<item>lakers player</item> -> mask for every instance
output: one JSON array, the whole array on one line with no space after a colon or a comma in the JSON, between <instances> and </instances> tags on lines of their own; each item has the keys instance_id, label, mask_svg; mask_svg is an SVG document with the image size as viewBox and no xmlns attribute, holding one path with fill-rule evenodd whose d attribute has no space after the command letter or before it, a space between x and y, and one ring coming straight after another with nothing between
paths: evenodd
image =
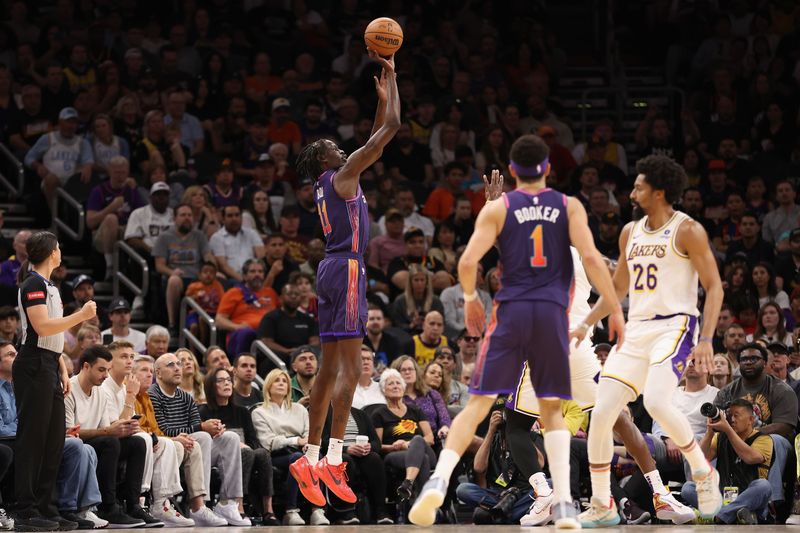
<instances>
[{"instance_id":1,"label":"lakers player","mask_svg":"<svg viewBox=\"0 0 800 533\"><path fill-rule=\"evenodd\" d=\"M671 399L688 361L711 368L713 354L712 341L723 296L721 282L705 229L687 215L672 209L686 185L687 178L683 168L669 158L662 156L648 156L637 163L637 176L631 196L633 203L644 212L644 217L627 225L620 236L620 258L614 277L617 296L629 295L629 310L625 344L618 350L612 350L601 374L588 440L588 451L593 494L590 508L579 517L583 527L606 527L616 525L620 519L610 493L610 464L613 452L612 427L625 404L643 394L645 408L679 447L689 464L697 484L699 512L704 517L714 517L722 505L719 487L719 474L706 460L694 437L688 421L672 404ZM606 314L603 297L585 320L571 335L581 341L589 328ZM706 292L702 328L698 340L698 278Z\"/></svg>"}]
</instances>

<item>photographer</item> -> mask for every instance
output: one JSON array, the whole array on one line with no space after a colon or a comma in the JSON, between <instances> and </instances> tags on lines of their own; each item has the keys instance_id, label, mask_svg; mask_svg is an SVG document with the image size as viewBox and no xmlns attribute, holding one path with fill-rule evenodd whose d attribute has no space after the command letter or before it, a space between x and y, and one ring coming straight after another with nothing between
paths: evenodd
<instances>
[{"instance_id":1,"label":"photographer","mask_svg":"<svg viewBox=\"0 0 800 533\"><path fill-rule=\"evenodd\" d=\"M456 491L457 498L468 507L474 508L473 519L474 524L519 524L520 520L527 512L535 496L529 484L514 464L505 436L504 410L501 402L498 409L492 411L487 433L475 456L473 466L477 483L460 483ZM539 452L538 461L543 468L543 457Z\"/></svg>"},{"instance_id":2,"label":"photographer","mask_svg":"<svg viewBox=\"0 0 800 533\"><path fill-rule=\"evenodd\" d=\"M767 478L773 458L773 445L772 438L756 430L754 426L756 420L753 403L739 397L731 402L728 412L729 422L724 410L718 409L707 420L707 430L700 444L706 458L710 461L716 458L719 475L720 490L725 490L725 500L731 498L728 494L732 487L736 488L738 495L733 496L732 501L723 507L715 517L720 521L727 524L735 523L753 525L758 524L758 517L765 517L772 492L770 484ZM697 498L696 483L687 481L682 490L682 498L689 504L697 508ZM704 404L702 412L707 413L714 408L709 404Z\"/></svg>"}]
</instances>

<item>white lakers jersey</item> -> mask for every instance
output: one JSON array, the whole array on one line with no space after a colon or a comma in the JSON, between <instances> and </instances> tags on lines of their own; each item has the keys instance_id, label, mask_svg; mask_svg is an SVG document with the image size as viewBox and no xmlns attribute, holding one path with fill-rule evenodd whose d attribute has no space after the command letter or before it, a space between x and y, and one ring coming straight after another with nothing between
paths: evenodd
<instances>
[{"instance_id":1,"label":"white lakers jersey","mask_svg":"<svg viewBox=\"0 0 800 533\"><path fill-rule=\"evenodd\" d=\"M676 210L672 217L662 227L655 229L647 227L648 216L635 223L628 238L626 252L629 274L629 307L628 320L647 320L679 314L698 316L698 276L687 255L678 252L675 245L675 236L681 223L692 218Z\"/></svg>"},{"instance_id":2,"label":"white lakers jersey","mask_svg":"<svg viewBox=\"0 0 800 533\"><path fill-rule=\"evenodd\" d=\"M590 312L591 308L588 303L588 299L591 291L591 285L588 279L579 254L576 248L570 246L574 268L574 289L572 301L569 312L569 323L570 331L574 330L579 324L583 322ZM591 331L588 331L586 337L591 337Z\"/></svg>"}]
</instances>

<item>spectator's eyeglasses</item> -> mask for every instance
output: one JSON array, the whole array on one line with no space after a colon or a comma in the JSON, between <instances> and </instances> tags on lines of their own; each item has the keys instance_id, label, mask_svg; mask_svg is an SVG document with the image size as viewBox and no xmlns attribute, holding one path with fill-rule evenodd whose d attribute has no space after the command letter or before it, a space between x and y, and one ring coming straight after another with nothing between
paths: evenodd
<instances>
[{"instance_id":1,"label":"spectator's eyeglasses","mask_svg":"<svg viewBox=\"0 0 800 533\"><path fill-rule=\"evenodd\" d=\"M739 363L741 364L745 363L750 364L754 364L763 359L761 356L744 356L739 358Z\"/></svg>"},{"instance_id":2,"label":"spectator's eyeglasses","mask_svg":"<svg viewBox=\"0 0 800 533\"><path fill-rule=\"evenodd\" d=\"M468 342L477 342L479 341L481 337L477 336L464 336L463 339Z\"/></svg>"},{"instance_id":3,"label":"spectator's eyeglasses","mask_svg":"<svg viewBox=\"0 0 800 533\"><path fill-rule=\"evenodd\" d=\"M215 382L219 384L230 383L232 383L232 379L229 377L226 377L222 378L216 378Z\"/></svg>"}]
</instances>

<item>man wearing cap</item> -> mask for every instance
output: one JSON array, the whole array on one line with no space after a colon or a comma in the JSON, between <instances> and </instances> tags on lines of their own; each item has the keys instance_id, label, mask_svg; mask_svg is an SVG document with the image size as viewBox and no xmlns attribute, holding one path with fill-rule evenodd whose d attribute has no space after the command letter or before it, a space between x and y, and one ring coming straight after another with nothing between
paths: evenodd
<instances>
[{"instance_id":1,"label":"man wearing cap","mask_svg":"<svg viewBox=\"0 0 800 533\"><path fill-rule=\"evenodd\" d=\"M251 176L252 180L245 188L244 193L244 198L250 198L257 192L264 192L270 197L271 207L275 211L279 212L283 205L284 201L284 196L288 195L290 188L289 184L284 181L277 181L276 177L276 164L269 154L265 152L258 155L254 167L250 170L246 169L242 163L236 162L235 166L237 175L247 175Z\"/></svg>"},{"instance_id":2,"label":"man wearing cap","mask_svg":"<svg viewBox=\"0 0 800 533\"><path fill-rule=\"evenodd\" d=\"M258 337L275 353L285 359L294 348L303 345L311 345L318 346L320 342L318 326L313 318L298 310L300 299L300 293L296 286L286 283L281 293L281 306L263 316L258 327ZM265 375L264 368L259 368L260 374ZM260 361L261 365L263 367L264 361Z\"/></svg>"},{"instance_id":3,"label":"man wearing cap","mask_svg":"<svg viewBox=\"0 0 800 533\"><path fill-rule=\"evenodd\" d=\"M293 402L297 402L308 408L310 394L316 377L319 364L318 359L317 348L310 345L304 345L296 348L289 355L294 376L291 381L291 394Z\"/></svg>"},{"instance_id":4,"label":"man wearing cap","mask_svg":"<svg viewBox=\"0 0 800 533\"><path fill-rule=\"evenodd\" d=\"M739 224L739 229L740 239L731 241L727 247L726 256L726 261L735 254L739 252L744 252L747 257L747 264L752 269L758 262L767 262L772 264L774 260L774 253L772 244L766 242L761 236L761 229L759 224L758 217L754 212L746 212L740 217Z\"/></svg>"},{"instance_id":5,"label":"man wearing cap","mask_svg":"<svg viewBox=\"0 0 800 533\"><path fill-rule=\"evenodd\" d=\"M189 149L191 154L193 155L203 151L204 141L204 132L199 120L193 115L186 113L186 96L184 92L180 90L173 90L167 94L166 112L167 112L164 118L165 126L174 122L180 125L181 133L181 143Z\"/></svg>"},{"instance_id":6,"label":"man wearing cap","mask_svg":"<svg viewBox=\"0 0 800 533\"><path fill-rule=\"evenodd\" d=\"M79 173L82 183L88 183L91 177L92 167L94 163L93 155L89 141L83 135L77 135L78 123L78 112L72 107L66 107L61 110L58 116L59 120L57 130L39 138L25 156L24 162L26 166L36 172L42 180L42 188L50 204L55 200L55 190L64 185L71 176Z\"/></svg>"},{"instance_id":7,"label":"man wearing cap","mask_svg":"<svg viewBox=\"0 0 800 533\"><path fill-rule=\"evenodd\" d=\"M283 208L279 219L279 229L286 242L289 256L293 261L299 264L305 262L307 253L306 247L310 238L298 232L300 224L300 208L296 205L290 205Z\"/></svg>"},{"instance_id":8,"label":"man wearing cap","mask_svg":"<svg viewBox=\"0 0 800 533\"><path fill-rule=\"evenodd\" d=\"M125 298L120 297L114 299L108 307L108 311L111 323L111 327L101 332L104 338L107 335L113 335L113 341L126 341L132 344L135 352L140 353L146 349L146 338L145 333L129 327L131 319L131 306Z\"/></svg>"},{"instance_id":9,"label":"man wearing cap","mask_svg":"<svg viewBox=\"0 0 800 533\"><path fill-rule=\"evenodd\" d=\"M800 207L795 203L796 197L796 192L794 186L790 180L780 180L776 186L776 200L778 205L764 217L762 232L763 239L770 243L775 243L779 251L788 249L789 247L785 240L787 235L793 230L797 228L800 222Z\"/></svg>"},{"instance_id":10,"label":"man wearing cap","mask_svg":"<svg viewBox=\"0 0 800 533\"><path fill-rule=\"evenodd\" d=\"M128 160L122 156L116 156L111 159L108 168L109 176L107 180L94 187L91 192L87 201L86 225L93 232L93 243L98 252L103 254L106 261L106 279L110 278L112 273L114 244L120 239L120 229L125 226L132 211L145 205L144 201L139 195L136 185L136 181L130 177Z\"/></svg>"},{"instance_id":11,"label":"man wearing cap","mask_svg":"<svg viewBox=\"0 0 800 533\"><path fill-rule=\"evenodd\" d=\"M170 187L166 182L155 182L150 189L150 203L134 210L130 215L124 234L125 241L132 247L145 254L145 257L150 257L156 239L163 233L173 227L173 212L169 209Z\"/></svg>"},{"instance_id":12,"label":"man wearing cap","mask_svg":"<svg viewBox=\"0 0 800 533\"><path fill-rule=\"evenodd\" d=\"M242 281L242 268L247 260L264 257L264 247L262 239L254 229L242 227L241 208L237 205L233 204L222 207L223 226L210 239L210 247L222 272L231 280Z\"/></svg>"},{"instance_id":13,"label":"man wearing cap","mask_svg":"<svg viewBox=\"0 0 800 533\"><path fill-rule=\"evenodd\" d=\"M621 223L619 216L615 213L610 211L600 218L597 237L595 243L598 250L602 255L610 259L615 260L619 258L619 238Z\"/></svg>"},{"instance_id":14,"label":"man wearing cap","mask_svg":"<svg viewBox=\"0 0 800 533\"><path fill-rule=\"evenodd\" d=\"M267 129L267 136L271 144L278 142L283 143L290 147L293 154L298 154L300 150L302 141L302 135L299 126L291 120L291 102L286 98L281 97L274 100L271 107L272 113L270 123Z\"/></svg>"},{"instance_id":15,"label":"man wearing cap","mask_svg":"<svg viewBox=\"0 0 800 533\"><path fill-rule=\"evenodd\" d=\"M306 238L311 239L322 235L322 229L315 199L313 182L311 178L306 177L299 180L295 193L300 221L299 222L298 232Z\"/></svg>"},{"instance_id":16,"label":"man wearing cap","mask_svg":"<svg viewBox=\"0 0 800 533\"><path fill-rule=\"evenodd\" d=\"M404 218L400 211L394 208L389 208L384 215L384 221L386 233L375 237L370 241L368 251L369 265L379 269L385 273L392 260L403 255L406 250L406 245L403 236Z\"/></svg>"},{"instance_id":17,"label":"man wearing cap","mask_svg":"<svg viewBox=\"0 0 800 533\"><path fill-rule=\"evenodd\" d=\"M94 280L89 275L81 274L72 279L72 296L76 305L80 308L86 303L94 299ZM95 318L86 321L87 323L105 328L110 325L110 321L106 313L102 308L98 308Z\"/></svg>"},{"instance_id":18,"label":"man wearing cap","mask_svg":"<svg viewBox=\"0 0 800 533\"><path fill-rule=\"evenodd\" d=\"M224 159L216 173L214 181L203 186L210 197L212 205L219 209L229 206L234 205L238 206L241 202L242 198L242 190L240 186L234 182L234 173L232 163L230 159Z\"/></svg>"},{"instance_id":19,"label":"man wearing cap","mask_svg":"<svg viewBox=\"0 0 800 533\"><path fill-rule=\"evenodd\" d=\"M600 343L594 346L594 352L597 358L601 365L604 365L612 347L609 343Z\"/></svg>"}]
</instances>

